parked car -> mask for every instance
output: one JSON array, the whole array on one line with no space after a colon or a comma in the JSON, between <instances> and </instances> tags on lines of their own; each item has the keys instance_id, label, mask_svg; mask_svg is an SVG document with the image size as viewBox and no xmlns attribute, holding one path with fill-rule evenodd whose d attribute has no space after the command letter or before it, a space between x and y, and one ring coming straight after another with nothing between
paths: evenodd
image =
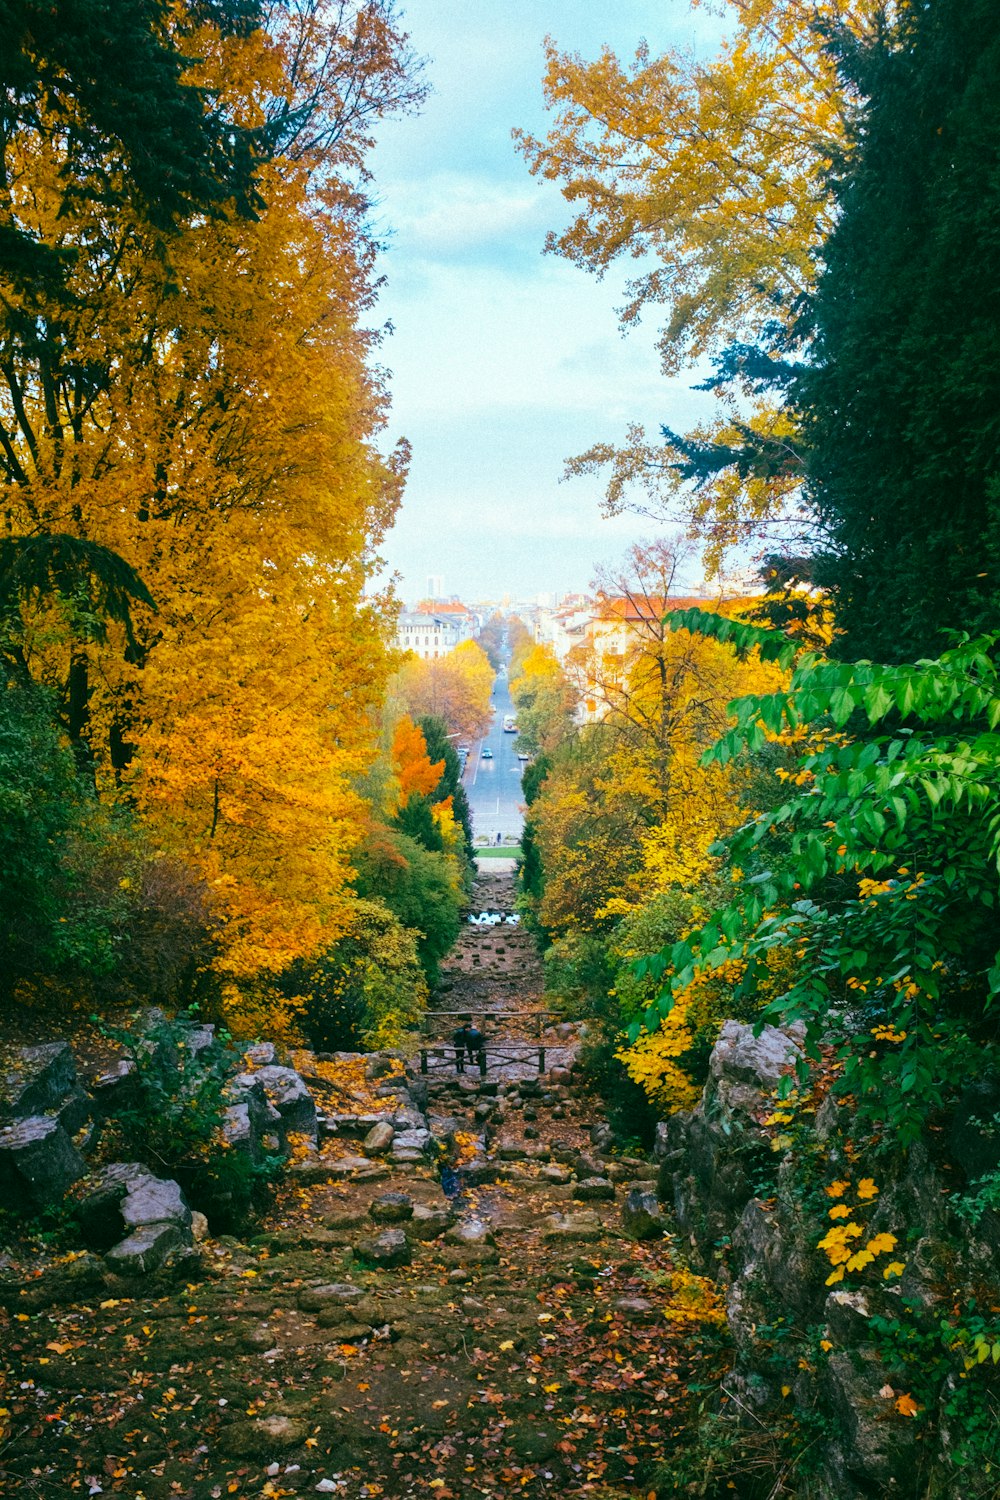
<instances>
[{"instance_id":1,"label":"parked car","mask_svg":"<svg viewBox=\"0 0 1000 1500\"><path fill-rule=\"evenodd\" d=\"M481 759L486 760L490 760L494 759L492 750L487 747L481 752Z\"/></svg>"},{"instance_id":2,"label":"parked car","mask_svg":"<svg viewBox=\"0 0 1000 1500\"><path fill-rule=\"evenodd\" d=\"M518 760L522 762L527 762L530 758L528 751L518 751L517 756Z\"/></svg>"}]
</instances>

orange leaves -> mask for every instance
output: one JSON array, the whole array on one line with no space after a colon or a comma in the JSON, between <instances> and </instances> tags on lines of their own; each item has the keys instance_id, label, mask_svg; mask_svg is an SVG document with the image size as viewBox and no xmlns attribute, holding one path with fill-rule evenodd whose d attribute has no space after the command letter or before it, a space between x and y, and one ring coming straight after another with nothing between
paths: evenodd
<instances>
[{"instance_id":1,"label":"orange leaves","mask_svg":"<svg viewBox=\"0 0 1000 1500\"><path fill-rule=\"evenodd\" d=\"M404 805L412 793L430 797L438 787L444 767L444 761L430 762L426 740L422 731L408 715L404 714L397 723L394 733L392 747L393 767L399 780L401 801Z\"/></svg>"}]
</instances>

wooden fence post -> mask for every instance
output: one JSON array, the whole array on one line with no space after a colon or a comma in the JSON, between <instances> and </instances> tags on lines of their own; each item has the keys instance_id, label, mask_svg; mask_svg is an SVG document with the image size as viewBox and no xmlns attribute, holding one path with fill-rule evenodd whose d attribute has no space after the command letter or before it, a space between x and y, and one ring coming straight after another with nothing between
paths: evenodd
<instances>
[{"instance_id":1,"label":"wooden fence post","mask_svg":"<svg viewBox=\"0 0 1000 1500\"><path fill-rule=\"evenodd\" d=\"M420 1057L420 1068L421 1074L427 1074L428 1070L428 1065L427 1048L421 1048Z\"/></svg>"},{"instance_id":2,"label":"wooden fence post","mask_svg":"<svg viewBox=\"0 0 1000 1500\"><path fill-rule=\"evenodd\" d=\"M540 1075L545 1072L545 1048L541 1045L538 1050L538 1071Z\"/></svg>"}]
</instances>

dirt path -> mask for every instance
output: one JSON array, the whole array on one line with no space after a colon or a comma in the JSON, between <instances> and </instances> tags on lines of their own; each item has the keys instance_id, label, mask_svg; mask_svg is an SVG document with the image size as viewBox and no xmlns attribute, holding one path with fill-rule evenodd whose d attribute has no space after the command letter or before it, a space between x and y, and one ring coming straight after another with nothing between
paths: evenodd
<instances>
[{"instance_id":1,"label":"dirt path","mask_svg":"<svg viewBox=\"0 0 1000 1500\"><path fill-rule=\"evenodd\" d=\"M658 1463L682 1439L689 1413L688 1383L703 1378L711 1355L696 1355L704 1290L673 1271L667 1238L638 1241L623 1234L620 1204L633 1183L648 1188L656 1170L649 1161L600 1155L589 1138L594 1109L573 1087L538 1075L530 1060L482 1078L445 1071L376 1078L361 1064L314 1065L313 1086L340 1123L318 1152L297 1163L254 1241L206 1240L198 1267L155 1295L90 1294L82 1271L80 1301L45 1308L27 1284L19 1311L3 1331L5 1441L0 1451L0 1491L31 1496L122 1495L138 1500L330 1494L353 1500L363 1497L644 1496L657 1492ZM525 933L470 929L449 964L448 1006L533 1009L540 994L538 962ZM399 1151L365 1160L358 1148L371 1109L393 1111L408 1131L421 1117L444 1150ZM502 1034L528 1048L533 1019ZM553 1035L562 1063L571 1061L572 1046Z\"/></svg>"}]
</instances>

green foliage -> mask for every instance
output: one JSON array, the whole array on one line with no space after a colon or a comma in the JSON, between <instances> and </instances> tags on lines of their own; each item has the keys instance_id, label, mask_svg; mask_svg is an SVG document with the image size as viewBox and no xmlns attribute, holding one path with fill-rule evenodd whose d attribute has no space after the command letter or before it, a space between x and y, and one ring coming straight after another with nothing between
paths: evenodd
<instances>
[{"instance_id":1,"label":"green foliage","mask_svg":"<svg viewBox=\"0 0 1000 1500\"><path fill-rule=\"evenodd\" d=\"M1000 490L997 483L1000 315L997 248L1000 224L1000 44L994 0L934 0L934 4L899 5L867 49L852 34L841 37L845 75L868 100L859 112L836 190L838 217L820 256L824 268L808 315L815 356L802 370L792 391L807 443L809 495L826 543L816 579L833 590L840 637L833 648L843 657L902 662L941 651L954 624L975 633L995 629L1000 598Z\"/></svg>"},{"instance_id":2,"label":"green foliage","mask_svg":"<svg viewBox=\"0 0 1000 1500\"><path fill-rule=\"evenodd\" d=\"M216 938L204 886L183 864L149 852L124 814L114 819L83 787L72 756L56 726L51 699L39 688L11 683L0 689L0 944L5 958L0 968L0 1001L39 991L92 997L91 1003L144 1001L172 1005L211 1000L212 984L209 976Z\"/></svg>"},{"instance_id":3,"label":"green foliage","mask_svg":"<svg viewBox=\"0 0 1000 1500\"><path fill-rule=\"evenodd\" d=\"M205 1213L217 1229L237 1229L263 1199L267 1184L278 1174L280 1159L270 1157L255 1165L245 1153L226 1147L222 1130L229 1102L226 1087L239 1068L239 1055L226 1031L207 1038L195 1010L169 1018L161 1012L148 1014L144 1023L137 1018L130 1029L107 1027L107 1034L122 1047L135 1069L139 1089L136 1102L114 1117L115 1147L121 1159L141 1160L160 1176L177 1179L191 1204Z\"/></svg>"},{"instance_id":4,"label":"green foliage","mask_svg":"<svg viewBox=\"0 0 1000 1500\"><path fill-rule=\"evenodd\" d=\"M433 797L437 801L451 796L453 814L463 831L466 857L471 861L474 850L471 815L467 795L461 781L461 764L453 738L449 735L445 721L435 716L425 716L417 721L426 741L428 756L432 763L444 760L444 768L439 785Z\"/></svg>"},{"instance_id":5,"label":"green foliage","mask_svg":"<svg viewBox=\"0 0 1000 1500\"><path fill-rule=\"evenodd\" d=\"M804 658L785 692L734 704L737 723L706 755L721 760L762 747L767 737L789 732L806 737L791 797L741 828L727 843L728 859L744 874L728 904L696 932L640 965L640 974L665 982L662 996L631 1026L631 1036L656 1028L678 992L699 972L736 959L747 965L738 995L753 996L776 952L790 956L790 982L763 1010L764 1020L805 1020L813 1048L820 1035L835 1041L842 1070L839 1087L857 1097L862 1119L881 1122L904 1144L919 1136L929 1111L950 1101L996 1037L995 1001L1000 991L1000 956L997 952L1000 838L1000 687L993 657L995 637L964 641L939 659L910 666L845 665Z\"/></svg>"},{"instance_id":6,"label":"green foliage","mask_svg":"<svg viewBox=\"0 0 1000 1500\"><path fill-rule=\"evenodd\" d=\"M428 850L415 840L394 829L376 830L356 858L358 896L382 901L396 916L402 924L415 932L420 961L429 985L436 982L439 962L455 942L461 929L462 892L453 875L453 862L441 854Z\"/></svg>"},{"instance_id":7,"label":"green foliage","mask_svg":"<svg viewBox=\"0 0 1000 1500\"><path fill-rule=\"evenodd\" d=\"M359 900L352 930L320 958L298 962L282 976L279 987L287 997L304 997L301 1025L311 1046L322 1051L369 1049L394 1045L415 1026L427 999L427 988L418 950L417 935L399 921L382 901Z\"/></svg>"},{"instance_id":8,"label":"green foliage","mask_svg":"<svg viewBox=\"0 0 1000 1500\"><path fill-rule=\"evenodd\" d=\"M4 43L0 75L6 99L5 133L41 131L44 111L49 141L64 140L70 159L61 176L66 199L84 190L112 206L128 202L164 231L194 212L221 213L228 201L243 213L253 215L262 204L253 185L253 167L266 138L236 123L209 93L182 81L188 62L179 43L183 33L208 20L224 34L243 33L261 21L261 9L255 0L209 0L180 13L162 0L62 0L58 7L35 0L8 0L4 7ZM32 239L12 214L0 216L0 267L18 285L57 287L73 260L59 246Z\"/></svg>"},{"instance_id":9,"label":"green foliage","mask_svg":"<svg viewBox=\"0 0 1000 1500\"><path fill-rule=\"evenodd\" d=\"M396 828L411 840L419 844L427 851L439 853L444 850L444 840L440 829L433 816L431 799L417 792L412 792L398 810L393 819Z\"/></svg>"},{"instance_id":10,"label":"green foliage","mask_svg":"<svg viewBox=\"0 0 1000 1500\"><path fill-rule=\"evenodd\" d=\"M17 644L16 614L22 604L57 601L70 617L77 637L104 643L109 620L123 625L130 648L136 649L130 608L135 600L155 611L156 603L137 573L117 554L93 542L59 533L24 537L0 537L0 619L8 631L13 623L13 640L4 640L1 647L18 667L22 661Z\"/></svg>"}]
</instances>

